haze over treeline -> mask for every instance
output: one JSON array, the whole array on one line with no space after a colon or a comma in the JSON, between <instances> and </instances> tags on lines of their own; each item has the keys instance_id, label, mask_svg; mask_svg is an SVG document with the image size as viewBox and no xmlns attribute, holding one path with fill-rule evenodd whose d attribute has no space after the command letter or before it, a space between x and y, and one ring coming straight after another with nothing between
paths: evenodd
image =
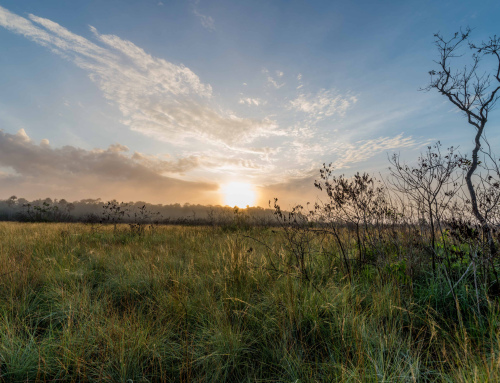
<instances>
[{"instance_id":1,"label":"haze over treeline","mask_svg":"<svg viewBox=\"0 0 500 383\"><path fill-rule=\"evenodd\" d=\"M220 223L232 221L236 215L243 216L253 219L255 223L262 222L269 222L273 217L273 210L260 207L249 207L242 209L234 207L217 205L183 204L178 203L165 205L148 203L141 201L134 202L104 201L100 199L86 199L70 202L64 199L53 199L49 198L32 200L30 201L21 197L11 196L10 198L0 201L0 221L36 221L49 222L72 221L95 222L105 221L113 206L119 208L124 213L119 218L119 222L132 222L140 219L160 223Z\"/></svg>"}]
</instances>

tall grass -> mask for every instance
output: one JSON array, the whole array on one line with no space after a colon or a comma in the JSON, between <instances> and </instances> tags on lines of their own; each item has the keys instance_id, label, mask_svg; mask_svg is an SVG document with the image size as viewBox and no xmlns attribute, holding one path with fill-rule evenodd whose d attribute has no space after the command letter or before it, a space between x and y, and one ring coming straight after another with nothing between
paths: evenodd
<instances>
[{"instance_id":1,"label":"tall grass","mask_svg":"<svg viewBox=\"0 0 500 383\"><path fill-rule=\"evenodd\" d=\"M308 266L314 276L314 285L284 270L278 272L272 268L268 256L269 248L277 254L286 252L286 245L275 229L249 228L244 234L210 227L162 227L142 235L133 235L122 226L115 233L112 227L91 232L84 224L54 224L0 223L0 377L5 382L79 381L114 382L483 382L500 381L500 320L497 300L487 300L481 312L477 313L474 293L465 283L456 287L456 301L446 287L424 271L410 283L404 284L399 279L368 268L349 280L327 252L318 250ZM319 249L326 247L318 239L311 244ZM259 238L268 247L247 237Z\"/></svg>"}]
</instances>

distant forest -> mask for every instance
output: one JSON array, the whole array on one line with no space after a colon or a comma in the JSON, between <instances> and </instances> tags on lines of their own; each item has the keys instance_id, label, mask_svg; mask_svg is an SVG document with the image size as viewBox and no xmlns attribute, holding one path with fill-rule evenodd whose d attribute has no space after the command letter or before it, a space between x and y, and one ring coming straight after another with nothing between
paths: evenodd
<instances>
[{"instance_id":1,"label":"distant forest","mask_svg":"<svg viewBox=\"0 0 500 383\"><path fill-rule=\"evenodd\" d=\"M0 221L41 222L74 222L97 223L144 223L167 224L219 224L230 223L236 220L243 220L256 224L270 224L274 219L273 215L274 209L266 209L259 207L248 207L244 209L234 208L227 206L218 206L195 205L187 203L183 205L177 203L167 205L146 203L141 201L137 202L102 201L101 199L88 199L72 202L62 199L53 199L49 198L30 201L12 196L5 200L0 200Z\"/></svg>"}]
</instances>

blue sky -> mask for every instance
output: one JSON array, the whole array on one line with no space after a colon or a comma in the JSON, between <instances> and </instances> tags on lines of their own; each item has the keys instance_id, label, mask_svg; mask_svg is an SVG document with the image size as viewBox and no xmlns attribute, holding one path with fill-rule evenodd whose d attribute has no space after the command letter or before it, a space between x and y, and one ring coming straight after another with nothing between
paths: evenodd
<instances>
[{"instance_id":1,"label":"blue sky","mask_svg":"<svg viewBox=\"0 0 500 383\"><path fill-rule=\"evenodd\" d=\"M478 41L498 32L499 1L404 1L172 1L54 1L0 1L0 126L3 130L0 145L1 197L17 196L68 198L113 198L159 202L221 203L219 185L232 181L252 184L259 192L259 205L276 195L292 203L317 196L312 183L322 162L333 162L340 173L383 171L387 166L387 153L400 152L409 160L414 159L427 143L440 139L444 146L459 146L464 153L470 151L473 131L441 95L417 91L428 83L427 73L436 55L432 35L438 31L447 36L465 25L474 28L472 37ZM488 137L494 148L499 144L497 113L491 114Z\"/></svg>"}]
</instances>

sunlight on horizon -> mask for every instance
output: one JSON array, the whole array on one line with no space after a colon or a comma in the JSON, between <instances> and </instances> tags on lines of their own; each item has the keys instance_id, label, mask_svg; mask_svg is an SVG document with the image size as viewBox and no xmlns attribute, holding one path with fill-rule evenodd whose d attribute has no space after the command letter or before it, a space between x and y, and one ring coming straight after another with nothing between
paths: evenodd
<instances>
[{"instance_id":1,"label":"sunlight on horizon","mask_svg":"<svg viewBox=\"0 0 500 383\"><path fill-rule=\"evenodd\" d=\"M224 204L232 207L236 206L240 208L244 208L248 205L249 206L254 206L256 199L256 193L252 184L240 182L231 182L220 186L220 190L223 196L223 200Z\"/></svg>"}]
</instances>

